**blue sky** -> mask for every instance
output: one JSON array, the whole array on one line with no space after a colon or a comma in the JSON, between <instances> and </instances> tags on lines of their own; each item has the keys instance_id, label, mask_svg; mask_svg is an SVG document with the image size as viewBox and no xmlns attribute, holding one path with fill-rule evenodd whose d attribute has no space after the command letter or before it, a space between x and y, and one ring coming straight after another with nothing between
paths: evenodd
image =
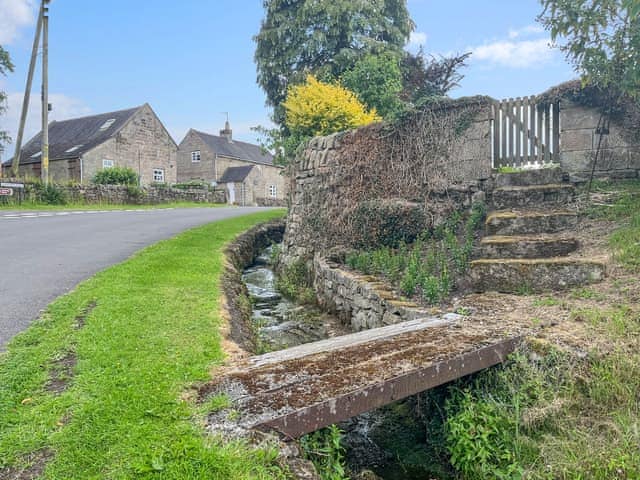
<instances>
[{"instance_id":1,"label":"blue sky","mask_svg":"<svg viewBox=\"0 0 640 480\"><path fill-rule=\"evenodd\" d=\"M224 112L229 112L235 138L255 142L256 136L249 127L268 123L269 111L264 105L264 94L255 83L254 46L252 39L259 29L263 12L260 0L215 1L209 0L111 0L104 2L81 0L53 0L50 9L50 92L54 110L52 118L59 119L126 108L149 102L178 142L190 127L215 133L224 125ZM453 96L484 94L499 98L535 94L575 76L558 51L550 49L548 35L536 25L535 18L540 11L539 0L407 0L416 29L407 48L415 50L420 43L428 53L440 54L474 51L461 88L451 92ZM0 0L0 42L10 53L16 66L15 74L0 79L0 88L10 93L8 114L0 118L0 128L15 132L26 75L35 21L37 0ZM27 134L32 135L38 131L40 74L35 80Z\"/></svg>"}]
</instances>

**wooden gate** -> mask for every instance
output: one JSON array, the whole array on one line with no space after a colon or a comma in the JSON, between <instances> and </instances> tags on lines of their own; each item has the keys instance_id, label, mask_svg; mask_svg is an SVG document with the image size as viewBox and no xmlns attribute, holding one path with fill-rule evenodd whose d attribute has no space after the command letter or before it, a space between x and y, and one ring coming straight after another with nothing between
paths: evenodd
<instances>
[{"instance_id":1,"label":"wooden gate","mask_svg":"<svg viewBox=\"0 0 640 480\"><path fill-rule=\"evenodd\" d=\"M535 96L504 100L495 103L493 107L492 148L493 168L508 166L515 167L538 166L559 161L559 140L560 136L559 113L559 103L535 104Z\"/></svg>"}]
</instances>

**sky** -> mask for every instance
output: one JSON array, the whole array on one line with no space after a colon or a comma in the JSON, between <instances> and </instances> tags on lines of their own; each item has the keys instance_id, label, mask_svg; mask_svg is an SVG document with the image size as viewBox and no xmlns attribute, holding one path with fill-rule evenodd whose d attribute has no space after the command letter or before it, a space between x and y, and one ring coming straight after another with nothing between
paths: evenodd
<instances>
[{"instance_id":1,"label":"sky","mask_svg":"<svg viewBox=\"0 0 640 480\"><path fill-rule=\"evenodd\" d=\"M50 101L53 105L52 119L58 120L128 108L149 102L178 144L190 127L216 134L224 125L227 111L235 138L256 143L257 136L250 127L269 124L270 111L265 105L265 95L256 83L253 37L259 30L264 11L261 0L111 0L104 2L81 0L53 0L50 5ZM481 94L499 99L536 94L576 76L559 51L550 47L549 35L535 21L541 9L539 0L408 0L408 7L416 27L406 48L416 52L420 45L427 54L442 55L471 51L472 55L460 88L450 92L453 97ZM8 92L8 112L0 118L0 130L7 130L15 138L26 79L37 13L37 0L0 0L0 45L10 52L16 72L0 78L0 89ZM39 131L41 74L38 66L33 90L25 140ZM10 145L4 157L12 156L13 151Z\"/></svg>"}]
</instances>

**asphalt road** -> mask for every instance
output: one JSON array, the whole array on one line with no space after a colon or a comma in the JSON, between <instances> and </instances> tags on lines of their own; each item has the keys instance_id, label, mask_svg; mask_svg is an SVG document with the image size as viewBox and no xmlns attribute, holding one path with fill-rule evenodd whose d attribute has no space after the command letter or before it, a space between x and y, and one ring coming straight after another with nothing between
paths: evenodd
<instances>
[{"instance_id":1,"label":"asphalt road","mask_svg":"<svg viewBox=\"0 0 640 480\"><path fill-rule=\"evenodd\" d=\"M108 266L121 262L140 249L163 239L171 237L189 228L219 220L231 218L266 209L250 207L243 208L225 207L213 208L166 209L98 212L0 212L0 351L4 350L6 344L13 336L27 327L51 301L74 288L78 283Z\"/></svg>"}]
</instances>

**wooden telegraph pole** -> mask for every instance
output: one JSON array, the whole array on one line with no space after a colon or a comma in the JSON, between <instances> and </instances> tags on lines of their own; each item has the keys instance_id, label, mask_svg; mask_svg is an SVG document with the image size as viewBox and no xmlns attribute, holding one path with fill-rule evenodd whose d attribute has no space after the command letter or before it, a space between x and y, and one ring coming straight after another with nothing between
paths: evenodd
<instances>
[{"instance_id":1,"label":"wooden telegraph pole","mask_svg":"<svg viewBox=\"0 0 640 480\"><path fill-rule=\"evenodd\" d=\"M49 25L48 8L48 4L50 0L43 0L42 9L43 50L42 67L42 146L41 169L42 181L47 186L49 182L49 143L48 120L49 112L48 89L48 29Z\"/></svg>"},{"instance_id":2,"label":"wooden telegraph pole","mask_svg":"<svg viewBox=\"0 0 640 480\"><path fill-rule=\"evenodd\" d=\"M31 88L32 88L33 78L42 28L45 4L46 0L42 0L42 3L39 12L37 24L34 39L26 86L23 102L18 132L16 140L16 148L12 163L12 168L13 176L18 177L21 151L24 131L30 98Z\"/></svg>"}]
</instances>

